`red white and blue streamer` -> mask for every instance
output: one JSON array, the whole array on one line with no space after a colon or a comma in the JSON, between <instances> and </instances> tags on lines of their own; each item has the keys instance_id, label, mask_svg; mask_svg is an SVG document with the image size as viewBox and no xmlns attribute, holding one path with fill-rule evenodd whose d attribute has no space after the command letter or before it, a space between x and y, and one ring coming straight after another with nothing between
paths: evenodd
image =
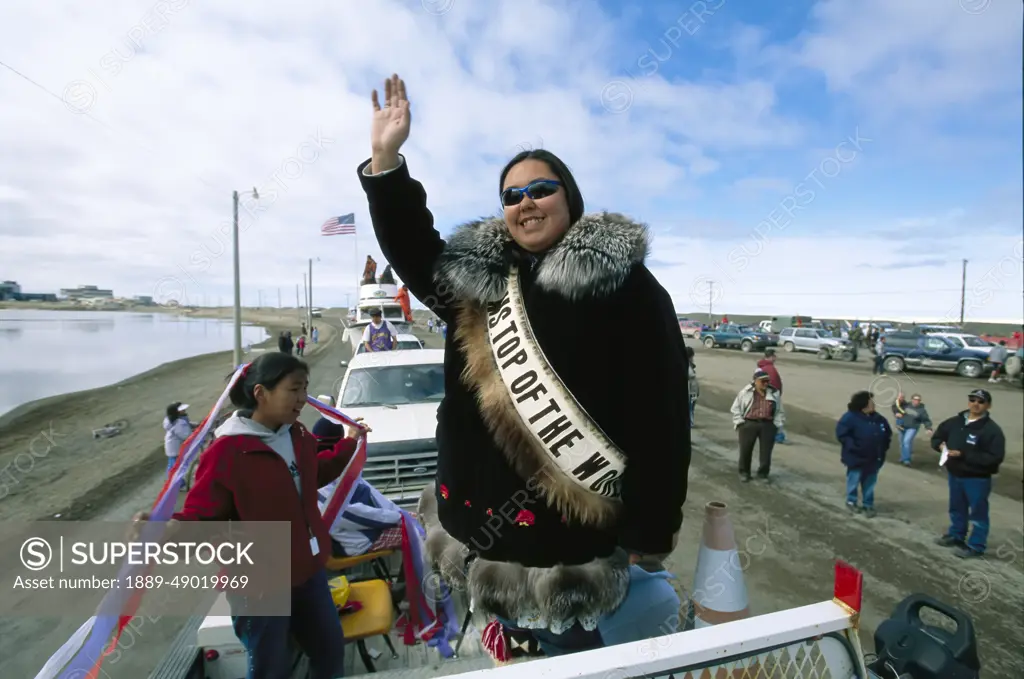
<instances>
[{"instance_id":1,"label":"red white and blue streamer","mask_svg":"<svg viewBox=\"0 0 1024 679\"><path fill-rule=\"evenodd\" d=\"M104 658L115 651L122 632L137 612L145 590L117 587L109 592L101 603L96 615L90 617L48 661L34 679L99 679ZM183 445L175 466L169 475L152 508L149 520L141 531L140 542L158 542L161 538L167 522L174 512L178 495L178 489L203 443L229 399L230 390L247 372L249 363L238 367L210 412ZM325 517L333 519L350 497L366 460L366 437L361 437L355 454L344 471L328 506ZM322 414L347 425L359 427L364 426L339 411L309 396L307 401ZM126 564L119 573L118 580L126 580L146 567Z\"/></svg>"}]
</instances>

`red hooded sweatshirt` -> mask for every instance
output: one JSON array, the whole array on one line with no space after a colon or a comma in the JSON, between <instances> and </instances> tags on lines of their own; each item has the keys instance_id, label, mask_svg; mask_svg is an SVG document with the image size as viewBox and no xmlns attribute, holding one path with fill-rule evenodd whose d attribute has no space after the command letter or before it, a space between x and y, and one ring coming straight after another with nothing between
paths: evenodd
<instances>
[{"instance_id":1,"label":"red hooded sweatshirt","mask_svg":"<svg viewBox=\"0 0 1024 679\"><path fill-rule=\"evenodd\" d=\"M183 508L171 517L180 521L212 520L217 521L291 521L291 579L293 587L302 584L324 567L332 549L328 527L323 520L318 505L318 490L338 478L356 449L356 440L344 437L330 450L317 454L317 439L299 422L275 432L247 418L235 414L216 430L216 441L200 456L195 484L187 494ZM316 538L319 553L313 554L311 538Z\"/></svg>"},{"instance_id":2,"label":"red hooded sweatshirt","mask_svg":"<svg viewBox=\"0 0 1024 679\"><path fill-rule=\"evenodd\" d=\"M774 364L774 362L766 358L767 359L762 359L757 363L757 367L769 375L769 381L770 385L781 393L782 391L782 382L781 377Z\"/></svg>"}]
</instances>

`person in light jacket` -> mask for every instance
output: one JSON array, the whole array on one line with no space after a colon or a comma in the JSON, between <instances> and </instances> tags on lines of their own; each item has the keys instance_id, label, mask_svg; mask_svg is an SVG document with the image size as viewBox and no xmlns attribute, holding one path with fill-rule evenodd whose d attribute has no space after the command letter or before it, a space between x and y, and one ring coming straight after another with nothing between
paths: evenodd
<instances>
[{"instance_id":1,"label":"person in light jacket","mask_svg":"<svg viewBox=\"0 0 1024 679\"><path fill-rule=\"evenodd\" d=\"M933 425L920 394L913 394L908 404L901 393L891 408L896 418L896 428L899 433L901 449L901 457L900 462L905 466L911 466L913 442L922 425L930 437L933 432Z\"/></svg>"},{"instance_id":2,"label":"person in light jacket","mask_svg":"<svg viewBox=\"0 0 1024 679\"><path fill-rule=\"evenodd\" d=\"M690 428L694 427L695 407L696 403L699 397L699 383L695 366L694 350L692 347L686 346L686 352L689 364L688 371L689 410L690 416Z\"/></svg>"},{"instance_id":3,"label":"person in light jacket","mask_svg":"<svg viewBox=\"0 0 1024 679\"><path fill-rule=\"evenodd\" d=\"M751 383L739 391L731 407L734 427L738 433L739 447L739 472L741 481L748 483L751 479L752 454L755 442L759 443L759 465L757 473L758 480L768 482L776 433L785 425L785 415L782 403L781 393L770 385L770 374L758 368L755 372Z\"/></svg>"},{"instance_id":4,"label":"person in light jacket","mask_svg":"<svg viewBox=\"0 0 1024 679\"><path fill-rule=\"evenodd\" d=\"M892 438L892 430L887 420L875 410L874 395L866 391L854 393L848 405L848 412L841 417L836 426L836 438L841 444L841 461L847 468L847 508L854 513L862 510L858 506L858 486L861 494L863 512L867 518L875 517L874 492L879 471L883 464Z\"/></svg>"},{"instance_id":5,"label":"person in light jacket","mask_svg":"<svg viewBox=\"0 0 1024 679\"><path fill-rule=\"evenodd\" d=\"M167 406L163 426L165 433L164 443L167 460L167 474L169 475L176 464L181 447L192 433L196 425L190 421L188 414L188 404L183 404L179 402L174 402ZM184 484L180 487L184 489Z\"/></svg>"}]
</instances>

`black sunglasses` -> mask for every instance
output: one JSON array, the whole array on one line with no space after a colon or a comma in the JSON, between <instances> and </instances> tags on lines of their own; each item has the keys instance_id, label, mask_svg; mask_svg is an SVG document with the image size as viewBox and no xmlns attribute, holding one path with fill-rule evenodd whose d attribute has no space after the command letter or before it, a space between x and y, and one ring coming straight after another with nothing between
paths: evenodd
<instances>
[{"instance_id":1,"label":"black sunglasses","mask_svg":"<svg viewBox=\"0 0 1024 679\"><path fill-rule=\"evenodd\" d=\"M983 404L987 402L986 400L978 397L973 397L973 396L968 398L969 403L979 403Z\"/></svg>"},{"instance_id":2,"label":"black sunglasses","mask_svg":"<svg viewBox=\"0 0 1024 679\"><path fill-rule=\"evenodd\" d=\"M511 187L506 189L500 194L502 205L506 207L514 206L520 204L525 195L535 201L555 194L563 184L559 181L555 180L537 180L524 187Z\"/></svg>"}]
</instances>

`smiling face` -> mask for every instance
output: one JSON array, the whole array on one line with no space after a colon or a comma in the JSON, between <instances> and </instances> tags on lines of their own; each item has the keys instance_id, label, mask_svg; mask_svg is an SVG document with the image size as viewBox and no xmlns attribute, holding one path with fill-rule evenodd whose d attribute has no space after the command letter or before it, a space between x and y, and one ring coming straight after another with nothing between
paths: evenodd
<instances>
[{"instance_id":1,"label":"smiling face","mask_svg":"<svg viewBox=\"0 0 1024 679\"><path fill-rule=\"evenodd\" d=\"M256 385L254 393L257 403L257 407L253 415L253 419L270 428L275 430L286 424L294 424L297 420L307 401L308 375L305 371L299 370L286 376L274 387L270 389L261 384Z\"/></svg>"},{"instance_id":2,"label":"smiling face","mask_svg":"<svg viewBox=\"0 0 1024 679\"><path fill-rule=\"evenodd\" d=\"M543 253L558 241L570 226L569 208L564 187L558 187L553 194L535 200L524 195L518 204L504 206L504 218L510 235L517 244L525 250L532 253ZM515 165L509 170L502 187L503 191L510 188L524 188L537 181L548 180L558 181L558 177L546 163L539 160L528 158Z\"/></svg>"}]
</instances>

